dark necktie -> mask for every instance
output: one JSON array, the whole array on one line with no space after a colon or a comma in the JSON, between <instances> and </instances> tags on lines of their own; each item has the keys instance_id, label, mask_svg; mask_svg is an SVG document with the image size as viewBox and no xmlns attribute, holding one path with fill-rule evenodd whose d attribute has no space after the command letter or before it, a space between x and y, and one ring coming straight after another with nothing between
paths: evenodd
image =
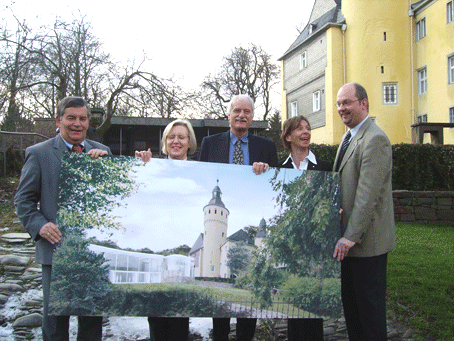
<instances>
[{"instance_id":1,"label":"dark necktie","mask_svg":"<svg viewBox=\"0 0 454 341\"><path fill-rule=\"evenodd\" d=\"M342 145L336 165L335 171L338 171L344 155L346 150L348 147L350 142L351 134L350 129L346 134L344 139Z\"/></svg>"},{"instance_id":2,"label":"dark necktie","mask_svg":"<svg viewBox=\"0 0 454 341\"><path fill-rule=\"evenodd\" d=\"M238 139L235 144L235 146L233 158L233 164L244 165L244 159L243 152L241 146L241 141L242 140Z\"/></svg>"},{"instance_id":3,"label":"dark necktie","mask_svg":"<svg viewBox=\"0 0 454 341\"><path fill-rule=\"evenodd\" d=\"M81 153L83 152L83 148L82 145L78 144L74 144L72 148L72 151L76 153Z\"/></svg>"}]
</instances>

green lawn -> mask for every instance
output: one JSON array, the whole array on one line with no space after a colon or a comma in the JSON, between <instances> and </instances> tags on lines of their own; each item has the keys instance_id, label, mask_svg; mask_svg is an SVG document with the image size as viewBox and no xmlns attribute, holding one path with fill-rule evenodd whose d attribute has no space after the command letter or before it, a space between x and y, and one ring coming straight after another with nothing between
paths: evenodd
<instances>
[{"instance_id":1,"label":"green lawn","mask_svg":"<svg viewBox=\"0 0 454 341\"><path fill-rule=\"evenodd\" d=\"M439 227L430 225L397 223L396 227L397 239L397 247L388 257L388 309L391 315L414 328L417 333L432 340L454 340L454 227Z\"/></svg>"}]
</instances>

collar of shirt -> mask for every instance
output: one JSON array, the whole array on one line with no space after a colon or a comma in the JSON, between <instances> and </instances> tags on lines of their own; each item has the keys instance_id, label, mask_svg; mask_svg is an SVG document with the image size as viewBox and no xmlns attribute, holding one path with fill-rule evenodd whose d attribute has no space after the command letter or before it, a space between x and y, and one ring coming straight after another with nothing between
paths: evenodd
<instances>
[{"instance_id":1,"label":"collar of shirt","mask_svg":"<svg viewBox=\"0 0 454 341\"><path fill-rule=\"evenodd\" d=\"M60 133L59 135L65 144L69 149L70 150L72 150L73 144L68 143L61 135ZM85 151L85 140L80 143L80 144L83 148Z\"/></svg>"},{"instance_id":2,"label":"collar of shirt","mask_svg":"<svg viewBox=\"0 0 454 341\"><path fill-rule=\"evenodd\" d=\"M291 154L289 156L284 163L286 163L290 161L292 162L293 168L303 170L307 170L309 161L313 163L313 164L317 164L316 158L314 154L309 149L309 153L307 157L301 162L300 161L299 169L296 165Z\"/></svg>"},{"instance_id":3,"label":"collar of shirt","mask_svg":"<svg viewBox=\"0 0 454 341\"><path fill-rule=\"evenodd\" d=\"M248 137L248 133L241 138L241 147L243 151L243 155L244 165L249 165L249 158ZM233 158L235 146L235 144L238 139L238 138L230 129L230 136L229 157L229 163L232 164L233 162Z\"/></svg>"},{"instance_id":4,"label":"collar of shirt","mask_svg":"<svg viewBox=\"0 0 454 341\"><path fill-rule=\"evenodd\" d=\"M366 116L366 118L356 126L354 128L350 129L351 136L350 140L350 142L359 130L361 126L365 123L368 118L369 120L369 116Z\"/></svg>"}]
</instances>

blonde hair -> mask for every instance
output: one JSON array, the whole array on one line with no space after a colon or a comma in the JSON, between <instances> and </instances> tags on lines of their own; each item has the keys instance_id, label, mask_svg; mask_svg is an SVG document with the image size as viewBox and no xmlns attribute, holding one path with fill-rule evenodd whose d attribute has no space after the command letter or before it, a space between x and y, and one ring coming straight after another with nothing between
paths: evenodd
<instances>
[{"instance_id":1,"label":"blonde hair","mask_svg":"<svg viewBox=\"0 0 454 341\"><path fill-rule=\"evenodd\" d=\"M164 130L161 142L162 147L162 151L165 155L169 155L166 146L166 140L168 135L174 126L184 126L188 129L189 137L189 145L188 154L194 154L197 148L197 143L194 131L192 126L188 120L178 119L169 123Z\"/></svg>"}]
</instances>

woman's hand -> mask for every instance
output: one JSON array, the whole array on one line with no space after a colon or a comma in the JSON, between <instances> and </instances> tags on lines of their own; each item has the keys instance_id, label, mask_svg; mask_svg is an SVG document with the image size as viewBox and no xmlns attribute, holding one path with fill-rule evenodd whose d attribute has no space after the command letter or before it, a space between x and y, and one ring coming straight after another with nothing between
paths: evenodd
<instances>
[{"instance_id":1,"label":"woman's hand","mask_svg":"<svg viewBox=\"0 0 454 341\"><path fill-rule=\"evenodd\" d=\"M142 160L142 161L146 162L150 161L151 157L152 157L152 153L150 149L150 148L146 151L135 151L135 155L136 157L140 157Z\"/></svg>"}]
</instances>

